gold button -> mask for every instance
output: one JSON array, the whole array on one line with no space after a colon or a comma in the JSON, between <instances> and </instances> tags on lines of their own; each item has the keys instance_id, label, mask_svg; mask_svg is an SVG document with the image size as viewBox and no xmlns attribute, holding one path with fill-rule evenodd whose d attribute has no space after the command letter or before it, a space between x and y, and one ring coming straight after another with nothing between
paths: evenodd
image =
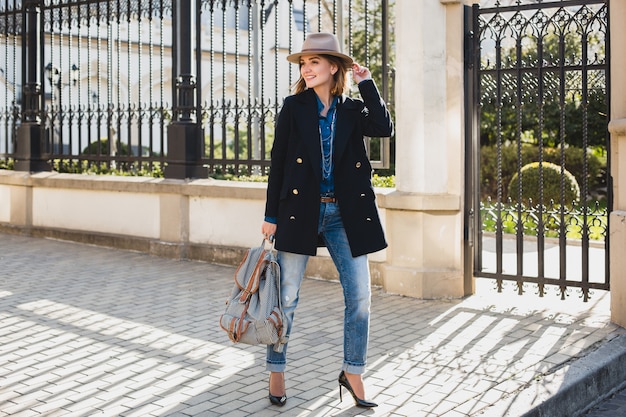
<instances>
[{"instance_id":1,"label":"gold button","mask_svg":"<svg viewBox=\"0 0 626 417\"><path fill-rule=\"evenodd\" d=\"M365 193L361 193L360 196L362 198L366 197L365 196Z\"/></svg>"},{"instance_id":2,"label":"gold button","mask_svg":"<svg viewBox=\"0 0 626 417\"><path fill-rule=\"evenodd\" d=\"M299 193L298 189L293 189L292 192L294 195L298 195Z\"/></svg>"},{"instance_id":3,"label":"gold button","mask_svg":"<svg viewBox=\"0 0 626 417\"><path fill-rule=\"evenodd\" d=\"M300 164L303 162L302 158L297 158L296 161L299 165Z\"/></svg>"},{"instance_id":4,"label":"gold button","mask_svg":"<svg viewBox=\"0 0 626 417\"><path fill-rule=\"evenodd\" d=\"M361 162L357 162L356 164L356 168L360 168L361 166Z\"/></svg>"},{"instance_id":5,"label":"gold button","mask_svg":"<svg viewBox=\"0 0 626 417\"><path fill-rule=\"evenodd\" d=\"M295 220L295 216L290 216L290 220Z\"/></svg>"},{"instance_id":6,"label":"gold button","mask_svg":"<svg viewBox=\"0 0 626 417\"><path fill-rule=\"evenodd\" d=\"M372 221L372 219L368 217L368 218L365 219L368 221Z\"/></svg>"}]
</instances>

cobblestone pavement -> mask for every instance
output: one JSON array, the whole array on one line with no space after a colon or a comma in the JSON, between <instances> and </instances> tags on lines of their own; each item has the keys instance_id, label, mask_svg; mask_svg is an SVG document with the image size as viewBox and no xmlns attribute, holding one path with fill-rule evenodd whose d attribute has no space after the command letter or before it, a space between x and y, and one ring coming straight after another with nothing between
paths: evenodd
<instances>
[{"instance_id":1,"label":"cobblestone pavement","mask_svg":"<svg viewBox=\"0 0 626 417\"><path fill-rule=\"evenodd\" d=\"M342 358L342 326L343 304L341 288L337 282L308 279L304 281L290 344L290 363L286 374L288 401L283 409L270 405L267 399L268 386L263 347L233 345L217 324L232 283L234 267L159 258L140 253L0 233L0 416L273 416L281 414L288 416L489 416L493 404L512 403L521 389L563 372L571 362L624 333L609 321L609 295L599 291L585 304L574 294L562 302L554 292L541 299L532 293L518 297L512 288L496 294L490 281L477 280L477 295L460 300L421 300L386 294L379 289L373 291L371 334L368 369L365 378L368 397L381 405L373 410L358 410L349 398L339 401L337 379ZM520 409L510 406L509 415L521 415Z\"/></svg>"}]
</instances>

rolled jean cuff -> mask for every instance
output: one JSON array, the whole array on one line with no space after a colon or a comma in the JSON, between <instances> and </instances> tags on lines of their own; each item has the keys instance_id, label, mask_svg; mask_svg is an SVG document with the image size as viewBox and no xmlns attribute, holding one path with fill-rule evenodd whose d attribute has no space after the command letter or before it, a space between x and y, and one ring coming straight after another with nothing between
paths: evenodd
<instances>
[{"instance_id":1,"label":"rolled jean cuff","mask_svg":"<svg viewBox=\"0 0 626 417\"><path fill-rule=\"evenodd\" d=\"M274 363L266 362L266 371L273 372L284 372L286 367L286 363Z\"/></svg>"},{"instance_id":2,"label":"rolled jean cuff","mask_svg":"<svg viewBox=\"0 0 626 417\"><path fill-rule=\"evenodd\" d=\"M344 362L342 368L342 370L348 373L362 375L365 371L365 365L352 365Z\"/></svg>"}]
</instances>

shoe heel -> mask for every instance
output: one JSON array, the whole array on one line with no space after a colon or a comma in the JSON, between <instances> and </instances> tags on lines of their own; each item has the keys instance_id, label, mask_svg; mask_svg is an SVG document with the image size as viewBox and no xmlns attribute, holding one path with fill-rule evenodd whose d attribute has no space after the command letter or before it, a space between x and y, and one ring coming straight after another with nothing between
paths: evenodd
<instances>
[{"instance_id":1,"label":"shoe heel","mask_svg":"<svg viewBox=\"0 0 626 417\"><path fill-rule=\"evenodd\" d=\"M343 388L341 384L339 384L339 388L340 402L344 401L342 399L342 388Z\"/></svg>"},{"instance_id":2,"label":"shoe heel","mask_svg":"<svg viewBox=\"0 0 626 417\"><path fill-rule=\"evenodd\" d=\"M347 391L351 394L354 400L357 407L366 408L371 408L379 406L375 403L358 398L348 380L343 370L339 376L338 383L339 381L340 395L340 401L342 401L342 388L345 387Z\"/></svg>"}]
</instances>

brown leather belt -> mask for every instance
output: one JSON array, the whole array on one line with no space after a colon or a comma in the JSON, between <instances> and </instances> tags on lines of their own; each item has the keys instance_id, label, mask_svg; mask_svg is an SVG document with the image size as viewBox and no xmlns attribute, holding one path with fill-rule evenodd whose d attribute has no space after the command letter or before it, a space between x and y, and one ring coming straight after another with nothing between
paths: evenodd
<instances>
[{"instance_id":1,"label":"brown leather belt","mask_svg":"<svg viewBox=\"0 0 626 417\"><path fill-rule=\"evenodd\" d=\"M327 196L321 196L320 198L320 202L323 203L336 203L337 199L335 197Z\"/></svg>"}]
</instances>

